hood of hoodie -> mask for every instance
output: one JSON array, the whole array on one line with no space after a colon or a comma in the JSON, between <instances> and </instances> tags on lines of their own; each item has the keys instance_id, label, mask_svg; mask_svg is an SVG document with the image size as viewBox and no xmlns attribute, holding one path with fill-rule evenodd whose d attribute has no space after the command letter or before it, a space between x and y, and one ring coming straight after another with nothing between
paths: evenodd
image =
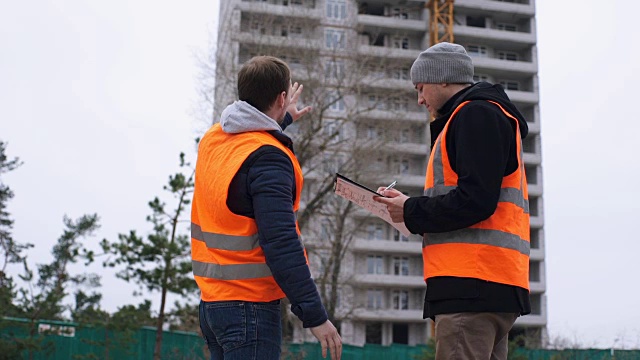
<instances>
[{"instance_id":1,"label":"hood of hoodie","mask_svg":"<svg viewBox=\"0 0 640 360\"><path fill-rule=\"evenodd\" d=\"M282 131L281 126L274 120L245 101L235 101L235 102L226 107L222 113L220 122L222 130L227 133L240 133L254 131L267 131L271 130Z\"/></svg>"},{"instance_id":2,"label":"hood of hoodie","mask_svg":"<svg viewBox=\"0 0 640 360\"><path fill-rule=\"evenodd\" d=\"M444 115L448 118L458 105L464 101L479 100L490 100L498 103L518 120L521 136L524 140L528 133L528 126L525 118L511 101L505 92L502 86L498 84L493 85L486 82L480 82L473 85L463 92L459 98L455 102L448 113Z\"/></svg>"}]
</instances>

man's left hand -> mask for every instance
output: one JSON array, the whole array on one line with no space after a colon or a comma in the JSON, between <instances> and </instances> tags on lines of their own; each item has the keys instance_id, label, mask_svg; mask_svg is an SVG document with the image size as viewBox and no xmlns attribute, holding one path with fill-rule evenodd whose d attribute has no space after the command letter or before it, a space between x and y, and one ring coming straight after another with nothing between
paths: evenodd
<instances>
[{"instance_id":1,"label":"man's left hand","mask_svg":"<svg viewBox=\"0 0 640 360\"><path fill-rule=\"evenodd\" d=\"M385 204L393 222L397 223L404 222L404 212L403 210L404 204L409 197L405 195L401 192L397 190L393 189L387 190L383 187L379 187L377 192L385 197L374 196L375 201Z\"/></svg>"}]
</instances>

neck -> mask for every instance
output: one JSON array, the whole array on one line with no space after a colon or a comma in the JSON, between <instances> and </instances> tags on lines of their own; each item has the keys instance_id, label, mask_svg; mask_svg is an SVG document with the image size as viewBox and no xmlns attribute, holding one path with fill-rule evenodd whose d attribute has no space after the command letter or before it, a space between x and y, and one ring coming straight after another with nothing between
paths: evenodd
<instances>
[{"instance_id":1,"label":"neck","mask_svg":"<svg viewBox=\"0 0 640 360\"><path fill-rule=\"evenodd\" d=\"M270 109L264 112L265 114L266 115L274 120L280 125L283 119L279 118L280 114L280 111L279 111L273 107L270 108Z\"/></svg>"},{"instance_id":2,"label":"neck","mask_svg":"<svg viewBox=\"0 0 640 360\"><path fill-rule=\"evenodd\" d=\"M453 97L455 94L462 90L471 86L471 84L447 84L446 88L448 92L449 98Z\"/></svg>"}]
</instances>

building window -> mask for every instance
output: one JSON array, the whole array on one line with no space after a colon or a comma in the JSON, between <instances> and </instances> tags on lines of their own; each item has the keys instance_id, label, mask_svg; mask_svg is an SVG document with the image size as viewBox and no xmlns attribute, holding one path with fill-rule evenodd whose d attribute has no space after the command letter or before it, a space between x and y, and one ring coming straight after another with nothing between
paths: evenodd
<instances>
[{"instance_id":1,"label":"building window","mask_svg":"<svg viewBox=\"0 0 640 360\"><path fill-rule=\"evenodd\" d=\"M394 79L405 80L409 80L410 78L410 72L409 68L401 68L397 69L392 70L392 76Z\"/></svg>"},{"instance_id":2,"label":"building window","mask_svg":"<svg viewBox=\"0 0 640 360\"><path fill-rule=\"evenodd\" d=\"M407 257L394 257L393 260L393 267L394 275L399 276L408 276L409 274L409 261Z\"/></svg>"},{"instance_id":3,"label":"building window","mask_svg":"<svg viewBox=\"0 0 640 360\"><path fill-rule=\"evenodd\" d=\"M394 323L392 326L392 330L393 336L392 341L393 343L402 344L409 344L409 325L405 323Z\"/></svg>"},{"instance_id":4,"label":"building window","mask_svg":"<svg viewBox=\"0 0 640 360\"><path fill-rule=\"evenodd\" d=\"M371 126L371 125L367 127L367 139L374 140L378 138L378 132L375 126Z\"/></svg>"},{"instance_id":5,"label":"building window","mask_svg":"<svg viewBox=\"0 0 640 360\"><path fill-rule=\"evenodd\" d=\"M396 229L394 237L394 241L404 242L408 242L410 238L404 235L398 231Z\"/></svg>"},{"instance_id":6,"label":"building window","mask_svg":"<svg viewBox=\"0 0 640 360\"><path fill-rule=\"evenodd\" d=\"M393 300L393 308L397 310L408 310L409 296L409 295L408 291L404 290L397 290L393 292L392 296Z\"/></svg>"},{"instance_id":7,"label":"building window","mask_svg":"<svg viewBox=\"0 0 640 360\"><path fill-rule=\"evenodd\" d=\"M383 225L381 224L368 224L367 226L368 238L370 240L382 240L383 238Z\"/></svg>"},{"instance_id":8,"label":"building window","mask_svg":"<svg viewBox=\"0 0 640 360\"><path fill-rule=\"evenodd\" d=\"M302 27L300 26L291 26L289 30L290 37L295 38L302 38L303 36Z\"/></svg>"},{"instance_id":9,"label":"building window","mask_svg":"<svg viewBox=\"0 0 640 360\"><path fill-rule=\"evenodd\" d=\"M367 257L367 273L370 274L384 274L383 263L383 257L381 256L375 256L371 255Z\"/></svg>"},{"instance_id":10,"label":"building window","mask_svg":"<svg viewBox=\"0 0 640 360\"><path fill-rule=\"evenodd\" d=\"M466 25L472 27L476 27L485 28L486 26L486 18L482 16L467 16L466 19Z\"/></svg>"},{"instance_id":11,"label":"building window","mask_svg":"<svg viewBox=\"0 0 640 360\"><path fill-rule=\"evenodd\" d=\"M404 159L399 162L398 170L399 174L409 174L410 172L410 168L409 161L405 159Z\"/></svg>"},{"instance_id":12,"label":"building window","mask_svg":"<svg viewBox=\"0 0 640 360\"><path fill-rule=\"evenodd\" d=\"M518 54L514 52L508 51L499 51L498 54L498 58L502 60L517 61L518 61Z\"/></svg>"},{"instance_id":13,"label":"building window","mask_svg":"<svg viewBox=\"0 0 640 360\"><path fill-rule=\"evenodd\" d=\"M409 129L401 129L399 132L399 142L402 143L406 143L410 142L410 136Z\"/></svg>"},{"instance_id":14,"label":"building window","mask_svg":"<svg viewBox=\"0 0 640 360\"><path fill-rule=\"evenodd\" d=\"M395 18L403 19L407 19L409 18L407 9L406 8L394 7L391 12L391 16Z\"/></svg>"},{"instance_id":15,"label":"building window","mask_svg":"<svg viewBox=\"0 0 640 360\"><path fill-rule=\"evenodd\" d=\"M331 49L341 49L339 50L345 49L345 33L343 30L329 29L325 29L325 40L326 40L325 44L326 48Z\"/></svg>"},{"instance_id":16,"label":"building window","mask_svg":"<svg viewBox=\"0 0 640 360\"><path fill-rule=\"evenodd\" d=\"M372 109L380 110L384 110L386 109L386 105L383 98L381 96L375 95L369 95L368 99L369 103L369 108Z\"/></svg>"},{"instance_id":17,"label":"building window","mask_svg":"<svg viewBox=\"0 0 640 360\"><path fill-rule=\"evenodd\" d=\"M488 75L482 74L475 74L473 77L474 82L488 82L489 80L489 79Z\"/></svg>"},{"instance_id":18,"label":"building window","mask_svg":"<svg viewBox=\"0 0 640 360\"><path fill-rule=\"evenodd\" d=\"M370 309L381 309L383 305L382 302L383 298L383 294L382 290L367 290L367 308Z\"/></svg>"},{"instance_id":19,"label":"building window","mask_svg":"<svg viewBox=\"0 0 640 360\"><path fill-rule=\"evenodd\" d=\"M264 25L258 20L253 20L252 22L251 20L250 27L251 33L256 34L262 35L266 34L266 29Z\"/></svg>"},{"instance_id":20,"label":"building window","mask_svg":"<svg viewBox=\"0 0 640 360\"><path fill-rule=\"evenodd\" d=\"M487 57L487 47L482 45L467 45L466 48L467 51L469 56L480 57Z\"/></svg>"},{"instance_id":21,"label":"building window","mask_svg":"<svg viewBox=\"0 0 640 360\"><path fill-rule=\"evenodd\" d=\"M323 240L327 239L327 240L331 239L332 232L331 229L331 222L327 220L323 220L321 224L321 240Z\"/></svg>"},{"instance_id":22,"label":"building window","mask_svg":"<svg viewBox=\"0 0 640 360\"><path fill-rule=\"evenodd\" d=\"M520 89L520 85L518 81L508 80L501 80L499 83L507 90L516 90L516 91Z\"/></svg>"},{"instance_id":23,"label":"building window","mask_svg":"<svg viewBox=\"0 0 640 360\"><path fill-rule=\"evenodd\" d=\"M345 105L343 97L336 91L333 91L328 94L327 95L328 106L331 111L340 112L344 112L345 110Z\"/></svg>"},{"instance_id":24,"label":"building window","mask_svg":"<svg viewBox=\"0 0 640 360\"><path fill-rule=\"evenodd\" d=\"M330 256L330 252L327 250L319 250L315 253L317 257L318 271L319 274L324 274L330 269L326 268L329 263Z\"/></svg>"},{"instance_id":25,"label":"building window","mask_svg":"<svg viewBox=\"0 0 640 360\"><path fill-rule=\"evenodd\" d=\"M375 159L377 160L372 164L371 169L374 171L384 171L385 169L385 164L383 158L378 157L380 158ZM371 236L370 234L369 236Z\"/></svg>"},{"instance_id":26,"label":"building window","mask_svg":"<svg viewBox=\"0 0 640 360\"><path fill-rule=\"evenodd\" d=\"M514 32L518 31L518 28L516 24L506 23L499 23L495 25L498 30L510 31Z\"/></svg>"},{"instance_id":27,"label":"building window","mask_svg":"<svg viewBox=\"0 0 640 360\"><path fill-rule=\"evenodd\" d=\"M326 152L323 156L323 162L322 164L325 172L334 173L339 172L341 167L344 163L344 159L341 155L337 154L326 154Z\"/></svg>"},{"instance_id":28,"label":"building window","mask_svg":"<svg viewBox=\"0 0 640 360\"><path fill-rule=\"evenodd\" d=\"M340 19L346 19L346 0L326 0L326 14L327 18Z\"/></svg>"},{"instance_id":29,"label":"building window","mask_svg":"<svg viewBox=\"0 0 640 360\"><path fill-rule=\"evenodd\" d=\"M394 37L392 41L392 47L394 48L405 49L409 49L409 39L406 37Z\"/></svg>"},{"instance_id":30,"label":"building window","mask_svg":"<svg viewBox=\"0 0 640 360\"><path fill-rule=\"evenodd\" d=\"M365 328L365 342L369 344L382 344L382 323L376 322L374 323L366 323Z\"/></svg>"},{"instance_id":31,"label":"building window","mask_svg":"<svg viewBox=\"0 0 640 360\"><path fill-rule=\"evenodd\" d=\"M342 61L337 61L331 60L326 62L325 67L325 77L328 79L332 79L336 80L342 78L344 73L344 62Z\"/></svg>"},{"instance_id":32,"label":"building window","mask_svg":"<svg viewBox=\"0 0 640 360\"><path fill-rule=\"evenodd\" d=\"M391 107L391 109L397 111L408 111L408 99L405 97L394 97L390 99Z\"/></svg>"}]
</instances>

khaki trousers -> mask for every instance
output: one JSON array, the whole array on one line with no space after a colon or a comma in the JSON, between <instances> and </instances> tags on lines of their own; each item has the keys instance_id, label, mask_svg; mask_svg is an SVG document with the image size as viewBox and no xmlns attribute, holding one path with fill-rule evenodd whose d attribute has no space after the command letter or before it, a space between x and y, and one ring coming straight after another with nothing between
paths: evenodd
<instances>
[{"instance_id":1,"label":"khaki trousers","mask_svg":"<svg viewBox=\"0 0 640 360\"><path fill-rule=\"evenodd\" d=\"M506 360L508 351L508 334L519 314L513 313L456 313L452 314L435 315L436 360Z\"/></svg>"}]
</instances>

